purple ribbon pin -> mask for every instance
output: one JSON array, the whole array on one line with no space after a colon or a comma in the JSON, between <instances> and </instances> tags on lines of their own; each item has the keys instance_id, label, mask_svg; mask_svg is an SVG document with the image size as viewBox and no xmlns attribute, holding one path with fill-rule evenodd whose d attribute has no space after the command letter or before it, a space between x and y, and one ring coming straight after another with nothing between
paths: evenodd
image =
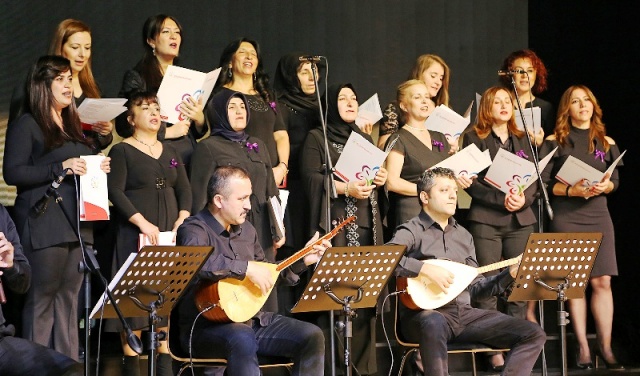
<instances>
[{"instance_id":1,"label":"purple ribbon pin","mask_svg":"<svg viewBox=\"0 0 640 376\"><path fill-rule=\"evenodd\" d=\"M528 159L528 157L522 149L517 152L516 151L516 155L522 158L527 159Z\"/></svg>"},{"instance_id":2,"label":"purple ribbon pin","mask_svg":"<svg viewBox=\"0 0 640 376\"><path fill-rule=\"evenodd\" d=\"M178 163L178 161L174 158L173 157L170 161L170 168L176 168L181 165L183 164Z\"/></svg>"},{"instance_id":3,"label":"purple ribbon pin","mask_svg":"<svg viewBox=\"0 0 640 376\"><path fill-rule=\"evenodd\" d=\"M443 146L444 147L443 143L435 140L434 141L433 139L432 144L434 147L438 147L439 151L442 151Z\"/></svg>"},{"instance_id":4,"label":"purple ribbon pin","mask_svg":"<svg viewBox=\"0 0 640 376\"><path fill-rule=\"evenodd\" d=\"M599 150L596 149L594 153L595 159L600 159L602 163L603 162L604 162L605 153L603 151Z\"/></svg>"},{"instance_id":5,"label":"purple ribbon pin","mask_svg":"<svg viewBox=\"0 0 640 376\"><path fill-rule=\"evenodd\" d=\"M257 154L258 150L258 146L257 142L252 143L248 142L247 141L246 146L248 150L254 150Z\"/></svg>"},{"instance_id":6,"label":"purple ribbon pin","mask_svg":"<svg viewBox=\"0 0 640 376\"><path fill-rule=\"evenodd\" d=\"M277 102L273 101L269 103L269 105L275 113L276 111L277 113L276 107L276 103Z\"/></svg>"}]
</instances>

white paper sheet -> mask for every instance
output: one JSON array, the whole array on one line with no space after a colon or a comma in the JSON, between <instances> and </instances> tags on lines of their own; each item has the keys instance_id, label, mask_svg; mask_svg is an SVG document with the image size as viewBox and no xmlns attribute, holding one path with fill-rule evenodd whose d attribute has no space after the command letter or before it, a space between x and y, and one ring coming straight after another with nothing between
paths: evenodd
<instances>
[{"instance_id":1,"label":"white paper sheet","mask_svg":"<svg viewBox=\"0 0 640 376\"><path fill-rule=\"evenodd\" d=\"M555 178L559 181L567 185L572 186L584 179L586 180L586 185L589 186L597 183L601 181L607 173L612 173L619 162L626 152L626 149L609 167L604 173L598 170L578 159L570 155L558 172Z\"/></svg>"},{"instance_id":2,"label":"white paper sheet","mask_svg":"<svg viewBox=\"0 0 640 376\"><path fill-rule=\"evenodd\" d=\"M88 155L79 157L86 161L86 173L80 176L80 221L91 221L108 220L110 216L107 183L107 174L99 167L106 156L100 155Z\"/></svg>"},{"instance_id":3,"label":"white paper sheet","mask_svg":"<svg viewBox=\"0 0 640 376\"><path fill-rule=\"evenodd\" d=\"M365 124L374 124L380 120L383 116L380 105L379 100L377 93L360 105L358 109L358 116L355 121L357 126L362 129Z\"/></svg>"},{"instance_id":4,"label":"white paper sheet","mask_svg":"<svg viewBox=\"0 0 640 376\"><path fill-rule=\"evenodd\" d=\"M345 182L361 180L366 180L368 185L372 184L376 174L388 155L356 132L352 132L344 147L343 151L334 168L334 174Z\"/></svg>"},{"instance_id":5,"label":"white paper sheet","mask_svg":"<svg viewBox=\"0 0 640 376\"><path fill-rule=\"evenodd\" d=\"M426 129L439 132L445 135L446 138L450 145L457 145L460 136L470 122L469 115L471 106L467 110L464 117L460 115L445 105L438 105L425 122Z\"/></svg>"},{"instance_id":6,"label":"white paper sheet","mask_svg":"<svg viewBox=\"0 0 640 376\"><path fill-rule=\"evenodd\" d=\"M532 108L527 108L523 109L523 113L526 125L529 130L533 129L534 134L536 134L542 129L541 122L541 111L540 107L534 107ZM522 122L522 118L519 110L514 110L514 114L517 127L520 130L525 131L525 128ZM532 123L532 111L533 113L533 126Z\"/></svg>"},{"instance_id":7,"label":"white paper sheet","mask_svg":"<svg viewBox=\"0 0 640 376\"><path fill-rule=\"evenodd\" d=\"M158 236L158 246L176 246L176 232L170 231L161 231ZM153 245L149 241L146 235L139 233L138 252L144 247Z\"/></svg>"},{"instance_id":8,"label":"white paper sheet","mask_svg":"<svg viewBox=\"0 0 640 376\"><path fill-rule=\"evenodd\" d=\"M125 104L128 99L122 98L85 98L77 110L82 123L89 124L94 124L103 121L105 122L110 121L122 113L126 110Z\"/></svg>"},{"instance_id":9,"label":"white paper sheet","mask_svg":"<svg viewBox=\"0 0 640 376\"><path fill-rule=\"evenodd\" d=\"M221 68L216 69L208 73L205 73L169 64L157 93L160 104L162 120L170 124L174 124L185 119L180 110L180 105L185 98L191 97L196 100L201 99L205 105L219 76Z\"/></svg>"},{"instance_id":10,"label":"white paper sheet","mask_svg":"<svg viewBox=\"0 0 640 376\"><path fill-rule=\"evenodd\" d=\"M466 176L471 178L491 165L492 161L488 150L481 152L475 144L470 144L459 152L449 157L443 161L433 166L432 168L441 167L452 169L457 176Z\"/></svg>"},{"instance_id":11,"label":"white paper sheet","mask_svg":"<svg viewBox=\"0 0 640 376\"><path fill-rule=\"evenodd\" d=\"M538 179L535 169L535 165L531 162L515 154L509 152L500 148L484 178L486 182L507 194L514 194L519 195ZM539 168L542 172L551 159L557 148L539 162Z\"/></svg>"}]
</instances>

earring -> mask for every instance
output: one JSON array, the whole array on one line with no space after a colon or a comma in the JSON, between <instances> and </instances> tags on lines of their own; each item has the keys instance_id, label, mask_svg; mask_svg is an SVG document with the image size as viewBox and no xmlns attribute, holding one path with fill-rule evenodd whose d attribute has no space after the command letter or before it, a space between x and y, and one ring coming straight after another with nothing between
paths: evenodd
<instances>
[{"instance_id":1,"label":"earring","mask_svg":"<svg viewBox=\"0 0 640 376\"><path fill-rule=\"evenodd\" d=\"M156 56L155 47L156 46L152 47L152 52L154 56Z\"/></svg>"},{"instance_id":2,"label":"earring","mask_svg":"<svg viewBox=\"0 0 640 376\"><path fill-rule=\"evenodd\" d=\"M253 77L253 81L256 81L257 78L255 77L257 77L255 72L254 71Z\"/></svg>"},{"instance_id":3,"label":"earring","mask_svg":"<svg viewBox=\"0 0 640 376\"><path fill-rule=\"evenodd\" d=\"M228 78L232 78L233 74L231 69L229 69L227 74Z\"/></svg>"}]
</instances>

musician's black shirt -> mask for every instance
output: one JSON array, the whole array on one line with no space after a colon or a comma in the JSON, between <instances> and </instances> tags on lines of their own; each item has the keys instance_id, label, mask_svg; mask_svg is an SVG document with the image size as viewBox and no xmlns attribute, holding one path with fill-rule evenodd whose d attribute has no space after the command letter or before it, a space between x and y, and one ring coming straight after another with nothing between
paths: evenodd
<instances>
[{"instance_id":1,"label":"musician's black shirt","mask_svg":"<svg viewBox=\"0 0 640 376\"><path fill-rule=\"evenodd\" d=\"M475 249L472 236L467 230L457 223L453 217L449 218L448 224L444 230L423 209L418 216L399 226L393 238L388 244L407 245L406 254L401 260L396 271L397 276L414 277L418 275L423 264L420 260L433 259L446 259L475 267L479 266L476 260ZM458 297L449 304L470 304L470 294L477 298L492 296L501 293L510 285L513 279L506 268L501 274L486 278L479 274L466 290L461 293Z\"/></svg>"},{"instance_id":2,"label":"musician's black shirt","mask_svg":"<svg viewBox=\"0 0 640 376\"><path fill-rule=\"evenodd\" d=\"M217 280L228 278L243 279L246 275L248 261L265 261L264 252L259 243L256 231L252 224L247 221L239 225L232 226L228 232L215 218L209 210L205 208L195 215L187 218L179 228L177 234L177 244L184 246L214 246L214 250L203 266L196 278L192 281L187 291L179 304L179 313L181 325L185 325L185 329L189 330L198 312L194 299L193 285L200 279ZM295 272L301 272L307 268L301 260L289 267L280 274L290 284L296 284L299 279ZM262 325L268 325L273 317L274 313L261 311L256 314L255 318L259 319Z\"/></svg>"}]
</instances>

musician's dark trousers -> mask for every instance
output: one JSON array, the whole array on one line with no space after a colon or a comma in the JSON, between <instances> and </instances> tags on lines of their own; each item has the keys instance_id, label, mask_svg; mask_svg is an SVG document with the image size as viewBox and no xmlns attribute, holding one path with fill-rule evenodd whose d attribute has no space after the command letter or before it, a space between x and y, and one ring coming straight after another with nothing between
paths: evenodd
<instances>
[{"instance_id":1,"label":"musician's dark trousers","mask_svg":"<svg viewBox=\"0 0 640 376\"><path fill-rule=\"evenodd\" d=\"M194 330L192 348L195 357L218 358L224 358L228 360L226 374L230 376L259 376L258 356L274 356L291 358L294 363L292 371L292 376L322 376L324 368L324 340L322 332L318 327L312 324L284 316L276 315L272 322L266 326L261 326L257 319L251 320L251 325L240 323L198 325L198 329ZM189 349L188 333L181 333L182 348Z\"/></svg>"},{"instance_id":2,"label":"musician's dark trousers","mask_svg":"<svg viewBox=\"0 0 640 376\"><path fill-rule=\"evenodd\" d=\"M70 358L49 348L21 338L13 337L0 337L0 374L4 376L45 375L82 375L83 367Z\"/></svg>"},{"instance_id":3,"label":"musician's dark trousers","mask_svg":"<svg viewBox=\"0 0 640 376\"><path fill-rule=\"evenodd\" d=\"M484 310L473 308L467 304L456 304L455 301L437 310L411 311L405 308L400 307L400 329L404 339L415 343L419 343L425 375L432 376L448 376L448 366L447 343L481 343L497 348L510 348L502 375L516 375L529 376L537 358L546 340L546 333L537 325L528 321L508 316L496 311Z\"/></svg>"}]
</instances>

